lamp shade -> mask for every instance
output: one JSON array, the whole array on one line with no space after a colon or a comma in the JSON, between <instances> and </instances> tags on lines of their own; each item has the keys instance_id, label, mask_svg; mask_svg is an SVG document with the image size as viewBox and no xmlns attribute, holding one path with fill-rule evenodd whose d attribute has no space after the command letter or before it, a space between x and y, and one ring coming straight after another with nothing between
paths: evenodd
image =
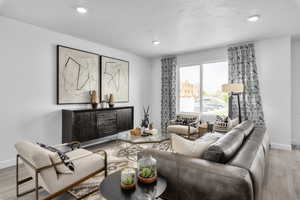
<instances>
[{"instance_id":1,"label":"lamp shade","mask_svg":"<svg viewBox=\"0 0 300 200\"><path fill-rule=\"evenodd\" d=\"M228 93L242 93L244 91L244 87L243 84L237 83L234 83L230 84L223 84L222 87L222 91Z\"/></svg>"}]
</instances>

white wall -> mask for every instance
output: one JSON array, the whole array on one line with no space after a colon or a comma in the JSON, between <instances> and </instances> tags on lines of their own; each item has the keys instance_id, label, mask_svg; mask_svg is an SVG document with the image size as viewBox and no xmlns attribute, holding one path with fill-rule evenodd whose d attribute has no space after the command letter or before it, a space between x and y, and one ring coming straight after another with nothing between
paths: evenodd
<instances>
[{"instance_id":1,"label":"white wall","mask_svg":"<svg viewBox=\"0 0 300 200\"><path fill-rule=\"evenodd\" d=\"M261 92L266 123L269 132L271 136L271 142L274 147L289 149L291 148L292 120L291 122L292 110L291 100L292 95L291 86L291 37L280 37L256 42L256 52Z\"/></svg>"},{"instance_id":2,"label":"white wall","mask_svg":"<svg viewBox=\"0 0 300 200\"><path fill-rule=\"evenodd\" d=\"M300 145L300 77L300 41L299 39L297 40L293 40L292 43L292 109L292 137L292 143L298 145Z\"/></svg>"},{"instance_id":3,"label":"white wall","mask_svg":"<svg viewBox=\"0 0 300 200\"><path fill-rule=\"evenodd\" d=\"M142 116L142 106L150 104L150 100L148 96L151 89L151 66L150 60L119 50L105 46L51 31L9 19L0 17L0 63L1 67L0 78L0 89L1 93L0 104L0 132L1 136L0 143L0 168L13 164L15 155L14 145L17 141L22 140L38 141L49 144L61 143L61 109L73 108L79 106L62 106L56 105L56 45L59 44L100 54L127 60L130 62L130 105L135 106L135 125L137 125Z\"/></svg>"},{"instance_id":4,"label":"white wall","mask_svg":"<svg viewBox=\"0 0 300 200\"><path fill-rule=\"evenodd\" d=\"M275 147L289 149L291 144L291 41L290 37L279 37L281 38L276 38L265 40L255 42L256 46L257 65L258 65L261 90L266 123L268 130L271 135L271 141ZM185 54L178 55L178 66L192 65L210 62L226 60L227 58L227 52L226 47L217 48ZM160 60L155 58L152 62L152 71L153 81L152 94L153 96L152 103L154 122L160 124L160 96L161 92L160 79Z\"/></svg>"}]
</instances>

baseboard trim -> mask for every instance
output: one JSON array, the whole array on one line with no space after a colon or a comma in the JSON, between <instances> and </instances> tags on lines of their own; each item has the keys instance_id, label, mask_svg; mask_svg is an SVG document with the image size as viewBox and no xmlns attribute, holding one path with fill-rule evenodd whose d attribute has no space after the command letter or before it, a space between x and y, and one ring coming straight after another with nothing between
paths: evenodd
<instances>
[{"instance_id":1,"label":"baseboard trim","mask_svg":"<svg viewBox=\"0 0 300 200\"><path fill-rule=\"evenodd\" d=\"M298 144L292 144L292 149L295 149L300 150L300 145Z\"/></svg>"},{"instance_id":2,"label":"baseboard trim","mask_svg":"<svg viewBox=\"0 0 300 200\"><path fill-rule=\"evenodd\" d=\"M283 144L275 143L271 143L271 148L283 150L287 150L291 151L292 150L292 146L291 145Z\"/></svg>"},{"instance_id":3,"label":"baseboard trim","mask_svg":"<svg viewBox=\"0 0 300 200\"><path fill-rule=\"evenodd\" d=\"M8 167L15 166L16 162L16 160L14 159L10 159L8 160L0 161L0 169L7 168Z\"/></svg>"}]
</instances>

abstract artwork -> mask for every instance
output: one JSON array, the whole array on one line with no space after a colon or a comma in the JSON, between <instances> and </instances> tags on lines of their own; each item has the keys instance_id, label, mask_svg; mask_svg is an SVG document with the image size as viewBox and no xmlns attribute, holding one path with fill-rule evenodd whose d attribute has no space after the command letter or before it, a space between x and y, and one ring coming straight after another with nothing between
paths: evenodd
<instances>
[{"instance_id":1,"label":"abstract artwork","mask_svg":"<svg viewBox=\"0 0 300 200\"><path fill-rule=\"evenodd\" d=\"M113 94L114 98L114 102L118 103L123 102L128 102L129 100L129 62L127 61L117 59L103 56L101 58L101 100L104 101L108 99L106 98L110 95L108 94Z\"/></svg>"},{"instance_id":2,"label":"abstract artwork","mask_svg":"<svg viewBox=\"0 0 300 200\"><path fill-rule=\"evenodd\" d=\"M99 55L71 48L58 45L57 48L57 52L58 60L57 64L58 80L57 87L58 85L57 98L57 104L82 104L90 102L90 91L95 90L99 96L100 92L100 83L99 78L100 74L99 59L100 59Z\"/></svg>"}]
</instances>

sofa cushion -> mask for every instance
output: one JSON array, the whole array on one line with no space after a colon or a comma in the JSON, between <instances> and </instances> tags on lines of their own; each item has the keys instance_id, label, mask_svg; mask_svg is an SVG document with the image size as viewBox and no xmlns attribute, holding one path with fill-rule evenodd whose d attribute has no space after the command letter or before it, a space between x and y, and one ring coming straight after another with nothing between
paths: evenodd
<instances>
[{"instance_id":1,"label":"sofa cushion","mask_svg":"<svg viewBox=\"0 0 300 200\"><path fill-rule=\"evenodd\" d=\"M167 127L167 128L168 133L173 133L183 135L188 135L188 128L189 128L188 126L180 125L171 125ZM190 127L190 134L193 134L198 132L198 129L193 127Z\"/></svg>"},{"instance_id":2,"label":"sofa cushion","mask_svg":"<svg viewBox=\"0 0 300 200\"><path fill-rule=\"evenodd\" d=\"M262 128L256 128L251 134L249 137L249 141L250 140L257 142L259 144L261 144L263 140L264 136L266 132L266 130Z\"/></svg>"},{"instance_id":3,"label":"sofa cushion","mask_svg":"<svg viewBox=\"0 0 300 200\"><path fill-rule=\"evenodd\" d=\"M252 121L248 120L244 121L240 124L235 127L234 129L237 129L243 132L245 136L245 137L249 136L252 131L253 131L254 127L254 123Z\"/></svg>"},{"instance_id":4,"label":"sofa cushion","mask_svg":"<svg viewBox=\"0 0 300 200\"><path fill-rule=\"evenodd\" d=\"M182 137L175 134L173 134L171 135L172 147L173 151L180 154L188 156L197 158L201 158L205 151L206 151L210 144L214 143L218 138L217 137L209 138L204 139L200 138L194 141L188 140Z\"/></svg>"},{"instance_id":5,"label":"sofa cushion","mask_svg":"<svg viewBox=\"0 0 300 200\"><path fill-rule=\"evenodd\" d=\"M237 129L233 129L222 137L219 140L212 144L210 146L204 154L203 158L210 161L221 163L225 163L229 161L236 153L239 149L243 143L244 138L244 134L239 130Z\"/></svg>"},{"instance_id":6,"label":"sofa cushion","mask_svg":"<svg viewBox=\"0 0 300 200\"><path fill-rule=\"evenodd\" d=\"M267 161L267 158L264 151L263 145L255 141L247 139L247 140L243 146L243 147L237 154L228 164L234 166L238 167L243 168L249 171L253 183L255 199L260 200L262 199L262 192L264 177L265 166ZM263 140L263 138L260 139Z\"/></svg>"}]
</instances>

